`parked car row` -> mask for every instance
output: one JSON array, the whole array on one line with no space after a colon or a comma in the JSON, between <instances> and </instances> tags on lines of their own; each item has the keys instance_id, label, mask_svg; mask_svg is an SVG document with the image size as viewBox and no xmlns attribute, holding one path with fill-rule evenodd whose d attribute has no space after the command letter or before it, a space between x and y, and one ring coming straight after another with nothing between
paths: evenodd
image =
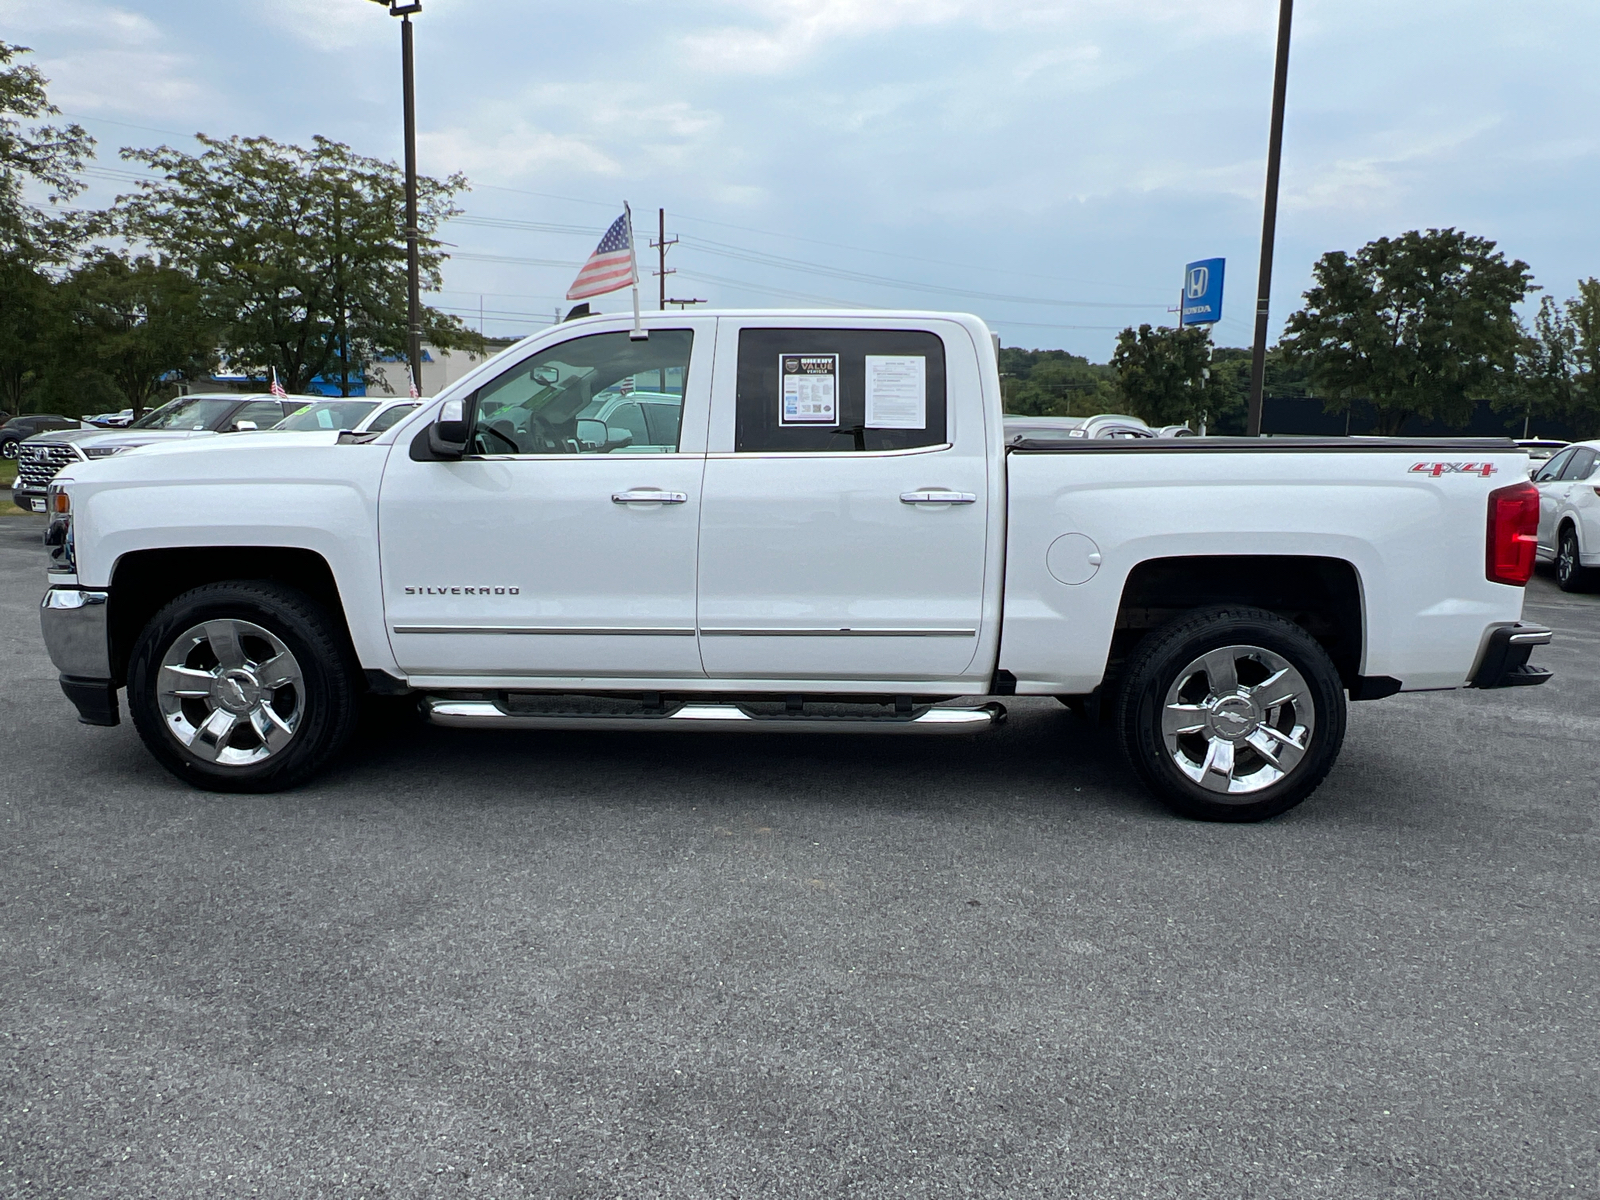
<instances>
[{"instance_id":1,"label":"parked car row","mask_svg":"<svg viewBox=\"0 0 1600 1200\"><path fill-rule=\"evenodd\" d=\"M13 503L27 511L44 513L48 484L62 469L72 463L109 457L141 446L225 433L243 433L268 429L374 432L389 428L419 404L414 400L329 399L316 396L274 397L268 394L194 394L177 398L125 427L108 429L71 418L44 416L18 417L0 429L0 448L19 463L13 487Z\"/></svg>"},{"instance_id":2,"label":"parked car row","mask_svg":"<svg viewBox=\"0 0 1600 1200\"><path fill-rule=\"evenodd\" d=\"M1537 543L1537 559L1554 564L1558 585L1565 591L1588 591L1600 583L1600 440L1571 445L1553 455L1536 470L1531 478L1539 493L1540 509Z\"/></svg>"}]
</instances>

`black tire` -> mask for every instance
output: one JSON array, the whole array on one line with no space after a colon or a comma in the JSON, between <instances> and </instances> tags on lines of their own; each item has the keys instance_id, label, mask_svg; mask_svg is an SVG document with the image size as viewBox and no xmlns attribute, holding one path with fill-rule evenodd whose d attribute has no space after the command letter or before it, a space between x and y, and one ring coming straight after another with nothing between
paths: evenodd
<instances>
[{"instance_id":1,"label":"black tire","mask_svg":"<svg viewBox=\"0 0 1600 1200\"><path fill-rule=\"evenodd\" d=\"M1140 780L1174 812L1197 820L1250 823L1274 817L1298 805L1321 784L1338 756L1345 730L1345 698L1338 672L1323 647L1299 626L1266 610L1235 606L1222 606L1193 611L1147 636L1127 659L1112 711L1124 752ZM1200 659L1214 652L1224 677L1231 661L1236 687L1219 691ZM1162 725L1171 702L1174 731L1170 736ZM1261 703L1288 693L1279 706L1262 710ZM1198 767L1204 786L1191 774ZM1226 791L1237 783L1244 791Z\"/></svg>"},{"instance_id":2,"label":"black tire","mask_svg":"<svg viewBox=\"0 0 1600 1200\"><path fill-rule=\"evenodd\" d=\"M273 792L298 786L323 768L345 744L354 729L361 695L360 676L342 626L314 599L291 587L262 580L205 585L180 595L155 614L134 643L128 670L128 705L134 725L148 749L172 774L201 789L224 792ZM238 675L240 687L219 678L209 699L188 690L179 699L172 684L161 682L164 658L197 689L205 685L204 672ZM196 642L193 636L203 628L221 630L234 629L233 652L243 656L241 667L229 672L211 642L225 643L226 637ZM231 712L238 729L230 724L219 745L211 744L202 713L214 717L226 705L247 705ZM277 654L287 649L294 681L275 687ZM274 747L254 730L258 719L282 745ZM260 672L260 681L251 689L252 671ZM267 719L267 706L277 715Z\"/></svg>"},{"instance_id":3,"label":"black tire","mask_svg":"<svg viewBox=\"0 0 1600 1200\"><path fill-rule=\"evenodd\" d=\"M1571 593L1583 593L1593 590L1597 571L1581 566L1577 536L1572 524L1564 524L1560 529L1555 565L1557 583L1561 590Z\"/></svg>"}]
</instances>

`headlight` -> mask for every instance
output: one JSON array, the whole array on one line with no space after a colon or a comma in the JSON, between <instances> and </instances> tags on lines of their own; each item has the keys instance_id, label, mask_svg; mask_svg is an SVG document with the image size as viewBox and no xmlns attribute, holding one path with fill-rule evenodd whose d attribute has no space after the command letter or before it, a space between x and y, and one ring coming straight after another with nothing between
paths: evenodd
<instances>
[{"instance_id":1,"label":"headlight","mask_svg":"<svg viewBox=\"0 0 1600 1200\"><path fill-rule=\"evenodd\" d=\"M109 457L130 448L130 446L119 446L97 447L85 448L83 452L88 459L93 459Z\"/></svg>"},{"instance_id":2,"label":"headlight","mask_svg":"<svg viewBox=\"0 0 1600 1200\"><path fill-rule=\"evenodd\" d=\"M70 495L62 485L52 482L47 489L47 510L49 521L43 539L49 555L48 572L53 573L76 573L71 500Z\"/></svg>"}]
</instances>

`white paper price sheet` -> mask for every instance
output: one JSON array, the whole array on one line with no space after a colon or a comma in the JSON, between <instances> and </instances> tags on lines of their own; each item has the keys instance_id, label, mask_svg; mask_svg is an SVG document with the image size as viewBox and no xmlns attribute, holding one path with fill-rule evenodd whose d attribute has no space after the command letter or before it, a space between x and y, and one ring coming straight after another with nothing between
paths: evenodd
<instances>
[{"instance_id":1,"label":"white paper price sheet","mask_svg":"<svg viewBox=\"0 0 1600 1200\"><path fill-rule=\"evenodd\" d=\"M926 427L926 359L922 356L888 356L866 355L865 360L865 427L875 429L898 429L921 430Z\"/></svg>"}]
</instances>

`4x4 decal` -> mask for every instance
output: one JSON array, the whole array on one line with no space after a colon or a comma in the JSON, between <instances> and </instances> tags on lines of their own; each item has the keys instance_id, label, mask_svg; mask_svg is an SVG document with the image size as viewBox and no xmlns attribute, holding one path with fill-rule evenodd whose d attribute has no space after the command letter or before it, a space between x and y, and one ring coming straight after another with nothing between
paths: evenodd
<instances>
[{"instance_id":1,"label":"4x4 decal","mask_svg":"<svg viewBox=\"0 0 1600 1200\"><path fill-rule=\"evenodd\" d=\"M1410 467L1410 473L1424 473L1436 478L1446 474L1473 474L1485 477L1491 476L1497 472L1497 468L1493 463L1485 462L1419 462Z\"/></svg>"}]
</instances>

